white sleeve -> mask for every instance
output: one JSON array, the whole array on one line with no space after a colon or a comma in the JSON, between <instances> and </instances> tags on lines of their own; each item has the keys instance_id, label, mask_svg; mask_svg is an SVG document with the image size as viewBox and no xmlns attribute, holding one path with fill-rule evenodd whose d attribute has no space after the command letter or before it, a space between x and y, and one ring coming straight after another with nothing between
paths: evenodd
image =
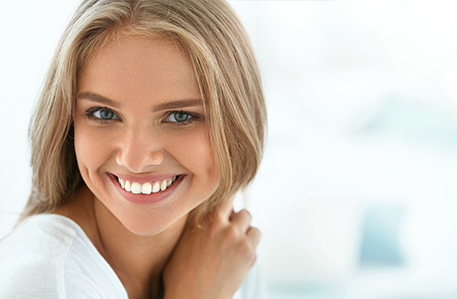
<instances>
[{"instance_id":1,"label":"white sleeve","mask_svg":"<svg viewBox=\"0 0 457 299\"><path fill-rule=\"evenodd\" d=\"M47 265L38 261L34 263L22 263L16 259L1 260L0 281L0 298L4 299L27 298L43 298L56 299L60 298L57 285L58 285L57 279L52 274L53 272L52 265Z\"/></svg>"}]
</instances>

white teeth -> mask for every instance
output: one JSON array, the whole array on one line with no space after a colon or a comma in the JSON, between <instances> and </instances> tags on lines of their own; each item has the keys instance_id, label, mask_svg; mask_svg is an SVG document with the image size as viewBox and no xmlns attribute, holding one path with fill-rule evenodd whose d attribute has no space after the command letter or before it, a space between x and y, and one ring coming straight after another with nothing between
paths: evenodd
<instances>
[{"instance_id":1,"label":"white teeth","mask_svg":"<svg viewBox=\"0 0 457 299\"><path fill-rule=\"evenodd\" d=\"M155 182L154 186L153 187L152 192L155 193L159 192L160 188L160 186L159 182Z\"/></svg>"},{"instance_id":2,"label":"white teeth","mask_svg":"<svg viewBox=\"0 0 457 299\"><path fill-rule=\"evenodd\" d=\"M131 186L131 192L135 194L140 194L142 191L142 187L140 183L134 182L133 182Z\"/></svg>"},{"instance_id":3,"label":"white teeth","mask_svg":"<svg viewBox=\"0 0 457 299\"><path fill-rule=\"evenodd\" d=\"M131 191L131 183L127 180L125 183L125 190L127 191Z\"/></svg>"},{"instance_id":4,"label":"white teeth","mask_svg":"<svg viewBox=\"0 0 457 299\"><path fill-rule=\"evenodd\" d=\"M147 182L143 184L142 187L142 193L145 194L150 194L152 191L152 185L148 182Z\"/></svg>"},{"instance_id":5,"label":"white teeth","mask_svg":"<svg viewBox=\"0 0 457 299\"><path fill-rule=\"evenodd\" d=\"M135 194L147 194L156 193L160 191L164 191L170 186L177 180L177 176L174 177L168 180L164 180L161 182L156 182L152 184L148 182L142 184L137 182L135 182L131 183L130 181L122 179L123 178L118 178L118 182L120 183L121 187L127 191L131 192Z\"/></svg>"},{"instance_id":6,"label":"white teeth","mask_svg":"<svg viewBox=\"0 0 457 299\"><path fill-rule=\"evenodd\" d=\"M164 180L161 185L160 189L162 190L160 191L163 191L167 189L167 182L168 181Z\"/></svg>"}]
</instances>

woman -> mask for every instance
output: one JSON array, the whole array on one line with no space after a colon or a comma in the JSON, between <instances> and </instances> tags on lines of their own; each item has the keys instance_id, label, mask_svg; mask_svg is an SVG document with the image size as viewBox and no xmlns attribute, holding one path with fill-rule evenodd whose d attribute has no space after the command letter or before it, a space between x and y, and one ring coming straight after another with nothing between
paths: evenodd
<instances>
[{"instance_id":1,"label":"woman","mask_svg":"<svg viewBox=\"0 0 457 299\"><path fill-rule=\"evenodd\" d=\"M255 252L260 236L259 230L250 226L250 217L246 209L234 214L232 202L234 194L253 180L261 159L266 115L258 69L247 37L240 23L227 3L213 0L165 0L133 1L92 0L81 3L59 43L31 124L33 183L32 192L18 227L0 242L0 298L136 298L231 298L249 275L238 295L251 299L259 296L254 275L248 273L256 258Z\"/></svg>"}]
</instances>

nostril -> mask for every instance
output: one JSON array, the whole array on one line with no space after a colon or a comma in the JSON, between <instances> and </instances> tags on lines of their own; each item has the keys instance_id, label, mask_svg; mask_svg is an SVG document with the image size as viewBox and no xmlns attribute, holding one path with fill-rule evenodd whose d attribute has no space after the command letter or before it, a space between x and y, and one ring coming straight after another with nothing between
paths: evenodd
<instances>
[{"instance_id":1,"label":"nostril","mask_svg":"<svg viewBox=\"0 0 457 299\"><path fill-rule=\"evenodd\" d=\"M152 159L151 159L153 163L159 164L163 162L165 156L162 150L158 150L156 151L152 154Z\"/></svg>"},{"instance_id":2,"label":"nostril","mask_svg":"<svg viewBox=\"0 0 457 299\"><path fill-rule=\"evenodd\" d=\"M148 150L140 149L136 148L136 149L129 148L129 149L122 150L117 153L116 160L117 164L125 167L133 173L147 172L151 166L157 166L163 163L165 159L165 154L162 149Z\"/></svg>"}]
</instances>

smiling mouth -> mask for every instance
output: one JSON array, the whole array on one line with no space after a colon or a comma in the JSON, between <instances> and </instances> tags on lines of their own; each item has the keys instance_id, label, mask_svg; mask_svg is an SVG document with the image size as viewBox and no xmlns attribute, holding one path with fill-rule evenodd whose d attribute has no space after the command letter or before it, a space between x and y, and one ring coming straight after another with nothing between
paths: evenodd
<instances>
[{"instance_id":1,"label":"smiling mouth","mask_svg":"<svg viewBox=\"0 0 457 299\"><path fill-rule=\"evenodd\" d=\"M131 193L136 194L148 194L162 192L175 183L179 176L175 176L169 179L153 182L149 182L143 183L133 182L117 177L117 179L122 189Z\"/></svg>"}]
</instances>

